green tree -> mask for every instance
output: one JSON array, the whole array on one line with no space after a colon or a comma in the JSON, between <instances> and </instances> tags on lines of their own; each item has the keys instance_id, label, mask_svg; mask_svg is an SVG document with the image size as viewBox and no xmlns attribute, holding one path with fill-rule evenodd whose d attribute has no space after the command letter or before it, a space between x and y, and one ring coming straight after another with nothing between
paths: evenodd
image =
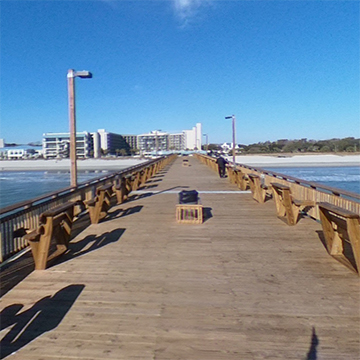
<instances>
[{"instance_id":1,"label":"green tree","mask_svg":"<svg viewBox=\"0 0 360 360\"><path fill-rule=\"evenodd\" d=\"M100 153L101 151L101 156L106 156L108 154L108 150L104 149L101 148Z\"/></svg>"},{"instance_id":2,"label":"green tree","mask_svg":"<svg viewBox=\"0 0 360 360\"><path fill-rule=\"evenodd\" d=\"M219 150L222 148L218 145L216 144L209 144L208 146L208 150L213 150L211 151Z\"/></svg>"},{"instance_id":3,"label":"green tree","mask_svg":"<svg viewBox=\"0 0 360 360\"><path fill-rule=\"evenodd\" d=\"M320 150L322 152L330 152L331 150L329 146L328 145L324 145Z\"/></svg>"}]
</instances>

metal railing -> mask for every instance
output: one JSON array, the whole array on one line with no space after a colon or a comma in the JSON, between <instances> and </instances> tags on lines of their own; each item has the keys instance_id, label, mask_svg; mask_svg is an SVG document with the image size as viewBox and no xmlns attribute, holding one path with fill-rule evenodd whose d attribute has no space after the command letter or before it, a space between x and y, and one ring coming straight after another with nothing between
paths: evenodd
<instances>
[{"instance_id":1,"label":"metal railing","mask_svg":"<svg viewBox=\"0 0 360 360\"><path fill-rule=\"evenodd\" d=\"M25 229L35 229L39 224L39 217L45 211L70 201L85 200L89 200L95 196L96 189L100 186L117 182L120 176L125 176L145 169L151 167L151 171L148 173L153 174L157 171L165 166L173 159L173 154L149 161L109 174L80 183L77 187L69 187L50 193L0 209L0 262L2 262L23 249L28 246L27 242L22 238L25 234ZM81 210L80 206L76 206L75 213L79 214Z\"/></svg>"}]
</instances>

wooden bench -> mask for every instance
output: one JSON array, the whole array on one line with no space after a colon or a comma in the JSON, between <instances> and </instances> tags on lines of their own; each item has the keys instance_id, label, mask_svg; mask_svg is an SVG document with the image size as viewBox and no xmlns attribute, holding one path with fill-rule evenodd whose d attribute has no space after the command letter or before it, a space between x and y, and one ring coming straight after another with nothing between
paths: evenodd
<instances>
[{"instance_id":1,"label":"wooden bench","mask_svg":"<svg viewBox=\"0 0 360 360\"><path fill-rule=\"evenodd\" d=\"M271 183L271 187L273 192L273 199L275 200L275 204L278 217L289 225L295 225L298 221L302 212L315 206L315 202L310 200L299 200L295 199L291 192L291 190L289 186L278 183Z\"/></svg>"},{"instance_id":2,"label":"wooden bench","mask_svg":"<svg viewBox=\"0 0 360 360\"><path fill-rule=\"evenodd\" d=\"M137 171L137 172L133 174L132 189L132 191L136 191L141 185L141 171Z\"/></svg>"},{"instance_id":3,"label":"wooden bench","mask_svg":"<svg viewBox=\"0 0 360 360\"><path fill-rule=\"evenodd\" d=\"M227 168L227 172L229 179L232 184L237 184L237 170L235 169L231 166L227 165L226 168Z\"/></svg>"},{"instance_id":4,"label":"wooden bench","mask_svg":"<svg viewBox=\"0 0 360 360\"><path fill-rule=\"evenodd\" d=\"M116 195L117 200L117 204L121 204L126 200L125 198L127 194L126 193L126 181L125 177L120 177L120 182L118 177L115 179L115 183L113 187Z\"/></svg>"},{"instance_id":5,"label":"wooden bench","mask_svg":"<svg viewBox=\"0 0 360 360\"><path fill-rule=\"evenodd\" d=\"M249 184L254 200L255 200L260 203L264 203L265 202L267 197L270 195L268 187L262 184L260 176L259 176L255 174L248 174Z\"/></svg>"},{"instance_id":6,"label":"wooden bench","mask_svg":"<svg viewBox=\"0 0 360 360\"><path fill-rule=\"evenodd\" d=\"M116 195L117 200L117 204L121 204L127 200L129 195L133 189L134 183L136 181L136 177L135 177L131 175L129 175L121 177L120 183L116 184L114 188ZM136 190L138 186L136 184ZM140 173L139 175L139 180L140 178ZM140 184L140 179L139 182Z\"/></svg>"},{"instance_id":7,"label":"wooden bench","mask_svg":"<svg viewBox=\"0 0 360 360\"><path fill-rule=\"evenodd\" d=\"M87 207L89 211L90 219L92 224L97 224L101 220L106 217L108 211L111 206L111 197L113 193L113 184L107 184L109 185L104 185L96 189L96 194L95 198L89 200L83 201Z\"/></svg>"},{"instance_id":8,"label":"wooden bench","mask_svg":"<svg viewBox=\"0 0 360 360\"><path fill-rule=\"evenodd\" d=\"M35 265L35 270L43 270L46 268L49 261L62 254L68 249L72 225L74 218L74 206L82 204L81 202L68 202L68 203L60 205L41 214L39 218L39 227L25 235L24 237L30 245ZM55 243L56 247L55 251L51 253L51 245L52 239Z\"/></svg>"},{"instance_id":9,"label":"wooden bench","mask_svg":"<svg viewBox=\"0 0 360 360\"><path fill-rule=\"evenodd\" d=\"M153 167L149 166L142 170L140 181L142 185L143 184L144 184L151 178L152 174L152 168Z\"/></svg>"},{"instance_id":10,"label":"wooden bench","mask_svg":"<svg viewBox=\"0 0 360 360\"><path fill-rule=\"evenodd\" d=\"M149 167L148 167L144 169L143 169L141 173L141 184L144 184L148 179Z\"/></svg>"},{"instance_id":11,"label":"wooden bench","mask_svg":"<svg viewBox=\"0 0 360 360\"><path fill-rule=\"evenodd\" d=\"M321 223L325 240L325 245L329 254L346 266L360 275L360 215L325 202L320 202L318 204Z\"/></svg>"},{"instance_id":12,"label":"wooden bench","mask_svg":"<svg viewBox=\"0 0 360 360\"><path fill-rule=\"evenodd\" d=\"M248 185L249 183L249 179L241 170L232 168L233 167L228 166L227 168L229 177L231 182L232 183L236 184L240 190L244 191L247 190Z\"/></svg>"},{"instance_id":13,"label":"wooden bench","mask_svg":"<svg viewBox=\"0 0 360 360\"><path fill-rule=\"evenodd\" d=\"M202 224L203 222L203 207L200 203L200 201L196 192L196 201L190 202L191 203L185 202L181 202L180 198L179 200L179 204L176 205L176 219L178 223L193 224Z\"/></svg>"},{"instance_id":14,"label":"wooden bench","mask_svg":"<svg viewBox=\"0 0 360 360\"><path fill-rule=\"evenodd\" d=\"M243 191L246 191L249 185L249 179L247 175L245 174L240 170L236 170L237 184L239 189Z\"/></svg>"}]
</instances>

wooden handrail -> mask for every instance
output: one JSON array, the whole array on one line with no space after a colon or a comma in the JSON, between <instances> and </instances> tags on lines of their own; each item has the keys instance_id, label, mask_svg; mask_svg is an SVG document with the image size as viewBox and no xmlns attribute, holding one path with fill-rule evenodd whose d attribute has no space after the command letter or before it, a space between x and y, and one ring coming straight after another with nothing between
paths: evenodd
<instances>
[{"instance_id":1,"label":"wooden handrail","mask_svg":"<svg viewBox=\"0 0 360 360\"><path fill-rule=\"evenodd\" d=\"M29 245L23 235L24 229L33 229L39 226L40 218L41 214L65 203L70 202L84 201L93 198L98 187L115 183L116 177L125 176L134 172L147 168L155 169L160 169L174 159L174 155L170 155L161 157L105 175L82 182L76 187L68 187L25 201L0 209L0 262L2 262ZM82 210L82 206L77 206L75 215L78 215Z\"/></svg>"},{"instance_id":2,"label":"wooden handrail","mask_svg":"<svg viewBox=\"0 0 360 360\"><path fill-rule=\"evenodd\" d=\"M53 199L61 197L63 195L67 195L72 192L85 188L89 186L98 184L103 181L110 179L118 175L124 175L136 170L146 167L155 162L159 159L155 159L119 171L114 173L111 173L105 176L96 177L78 184L78 187L68 187L33 198L29 200L24 201L8 206L4 208L0 209L0 216L18 210L29 208L34 205L41 202L52 201Z\"/></svg>"},{"instance_id":3,"label":"wooden handrail","mask_svg":"<svg viewBox=\"0 0 360 360\"><path fill-rule=\"evenodd\" d=\"M316 182L313 182L301 179L291 176L258 167L251 166L249 165L236 163L235 166L253 171L279 179L281 179L293 183L315 189L321 191L329 192L337 196L349 198L355 200L360 200L360 194L355 193L321 184ZM216 159L212 157L206 155L200 154L196 154L197 156L202 157L210 161L215 163ZM229 165L227 166L231 167L234 165Z\"/></svg>"},{"instance_id":4,"label":"wooden handrail","mask_svg":"<svg viewBox=\"0 0 360 360\"><path fill-rule=\"evenodd\" d=\"M236 164L236 165L271 176L301 185L304 185L315 189L324 190L333 193L334 195L341 196L349 197L360 200L360 194L355 193L321 184L316 182L313 182L301 179L291 176L280 173L274 172L273 171L241 164Z\"/></svg>"},{"instance_id":5,"label":"wooden handrail","mask_svg":"<svg viewBox=\"0 0 360 360\"><path fill-rule=\"evenodd\" d=\"M298 200L305 201L313 201L314 203L327 202L351 212L358 214L360 214L360 194L327 186L322 184L317 183L304 180L269 170L243 164L235 164L235 168L231 163L228 167L242 172L246 178L251 173L258 174L260 177L263 184L269 187L274 182L283 184L290 187L292 193ZM217 170L216 159L203 154L196 154L199 160L214 170ZM319 221L320 219L319 208L315 207L308 212L308 215Z\"/></svg>"},{"instance_id":6,"label":"wooden handrail","mask_svg":"<svg viewBox=\"0 0 360 360\"><path fill-rule=\"evenodd\" d=\"M328 252L342 263L360 275L360 230L359 226L360 216L360 194L347 191L300 179L268 170L251 166L240 164L228 165L229 180L236 184L241 188L247 189L239 182L239 178L234 180L233 171L237 170L242 173L244 177L248 178L251 185L254 199L261 203L263 199L258 195L254 194L254 184L251 180L257 179L256 188L260 188L259 183L261 180L261 185L272 189L272 197L274 201L278 217L283 220L289 225L295 225L299 218L300 212L304 215L306 214L321 223ZM216 170L216 159L207 156L196 154L199 160L213 169ZM350 242L355 263L351 260L351 255L348 250L344 251L344 242Z\"/></svg>"}]
</instances>

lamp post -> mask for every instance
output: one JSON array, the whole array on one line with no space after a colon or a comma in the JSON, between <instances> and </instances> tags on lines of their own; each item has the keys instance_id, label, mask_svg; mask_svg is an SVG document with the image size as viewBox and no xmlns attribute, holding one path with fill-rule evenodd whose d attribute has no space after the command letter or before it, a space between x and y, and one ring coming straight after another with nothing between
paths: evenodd
<instances>
[{"instance_id":1,"label":"lamp post","mask_svg":"<svg viewBox=\"0 0 360 360\"><path fill-rule=\"evenodd\" d=\"M77 71L70 69L67 74L68 84L68 90L69 112L69 116L70 138L70 153L71 171L70 169L71 177L71 186L77 186L77 175L76 152L76 123L75 100L75 80L74 82L75 77L86 78L92 78L92 74L88 71Z\"/></svg>"},{"instance_id":2,"label":"lamp post","mask_svg":"<svg viewBox=\"0 0 360 360\"><path fill-rule=\"evenodd\" d=\"M208 152L208 134L204 134L202 135L206 137L206 152Z\"/></svg>"},{"instance_id":3,"label":"lamp post","mask_svg":"<svg viewBox=\"0 0 360 360\"><path fill-rule=\"evenodd\" d=\"M155 134L155 155L157 158L158 150L158 132L156 129Z\"/></svg>"},{"instance_id":4,"label":"lamp post","mask_svg":"<svg viewBox=\"0 0 360 360\"><path fill-rule=\"evenodd\" d=\"M235 168L235 126L236 120L235 115L231 115L233 116L228 116L224 118L227 119L232 119L232 131L233 153L233 165Z\"/></svg>"}]
</instances>

